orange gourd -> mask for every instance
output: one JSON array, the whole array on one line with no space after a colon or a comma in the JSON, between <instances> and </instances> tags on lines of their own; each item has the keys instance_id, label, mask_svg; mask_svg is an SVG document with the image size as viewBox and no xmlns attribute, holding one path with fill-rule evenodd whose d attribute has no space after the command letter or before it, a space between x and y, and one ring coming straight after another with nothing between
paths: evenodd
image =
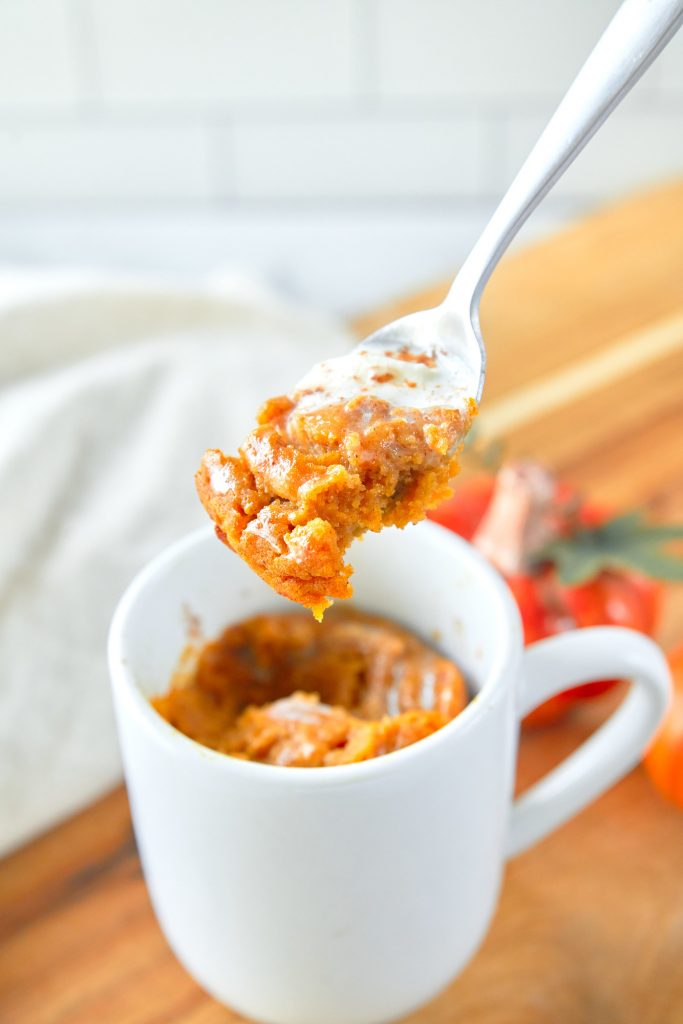
<instances>
[{"instance_id":1,"label":"orange gourd","mask_svg":"<svg viewBox=\"0 0 683 1024\"><path fill-rule=\"evenodd\" d=\"M664 721L644 760L646 770L655 786L663 796L683 809L683 644L668 655L673 678L673 695L672 702Z\"/></svg>"}]
</instances>

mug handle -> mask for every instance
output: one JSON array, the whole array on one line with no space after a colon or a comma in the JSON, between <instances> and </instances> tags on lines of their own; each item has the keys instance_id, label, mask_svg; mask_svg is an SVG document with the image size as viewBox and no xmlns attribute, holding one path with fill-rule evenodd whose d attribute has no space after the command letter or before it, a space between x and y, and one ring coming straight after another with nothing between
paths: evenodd
<instances>
[{"instance_id":1,"label":"mug handle","mask_svg":"<svg viewBox=\"0 0 683 1024\"><path fill-rule=\"evenodd\" d=\"M507 848L508 857L525 850L574 815L617 781L636 765L662 719L670 699L671 679L666 659L655 643L647 637L630 629L615 627L592 627L569 632L531 644L524 652L522 692L518 714L523 717L546 700L564 690L590 680L624 678L633 680L630 691L604 724L559 765L521 795L512 806Z\"/></svg>"}]
</instances>

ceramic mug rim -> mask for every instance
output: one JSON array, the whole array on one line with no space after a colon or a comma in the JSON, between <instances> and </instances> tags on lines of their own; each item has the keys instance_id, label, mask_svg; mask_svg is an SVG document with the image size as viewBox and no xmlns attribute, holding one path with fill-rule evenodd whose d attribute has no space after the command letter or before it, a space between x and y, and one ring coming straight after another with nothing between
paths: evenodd
<instances>
[{"instance_id":1,"label":"ceramic mug rim","mask_svg":"<svg viewBox=\"0 0 683 1024\"><path fill-rule=\"evenodd\" d=\"M195 761L199 759L221 771L246 780L287 784L299 787L351 784L395 770L471 729L492 705L505 679L518 674L523 648L523 635L520 615L516 603L503 578L475 548L462 538L437 524L423 521L405 541L411 544L413 536L429 536L449 550L449 557L468 562L477 573L484 578L500 610L493 660L478 692L458 716L437 731L413 744L377 758L345 765L318 767L281 766L243 760L206 747L177 730L154 709L138 683L125 657L125 636L130 616L149 583L175 563L182 560L195 548L209 542L217 543L212 527L202 527L170 544L139 571L125 590L115 610L108 636L108 658L112 687L122 699L121 704L126 714L132 714L150 738L180 756Z\"/></svg>"}]
</instances>

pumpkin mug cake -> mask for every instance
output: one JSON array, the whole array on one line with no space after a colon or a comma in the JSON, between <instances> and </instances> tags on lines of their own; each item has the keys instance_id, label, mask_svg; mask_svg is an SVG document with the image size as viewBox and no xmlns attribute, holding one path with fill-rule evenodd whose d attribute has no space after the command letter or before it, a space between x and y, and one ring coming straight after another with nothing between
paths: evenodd
<instances>
[{"instance_id":1,"label":"pumpkin mug cake","mask_svg":"<svg viewBox=\"0 0 683 1024\"><path fill-rule=\"evenodd\" d=\"M364 761L399 749L426 737L454 718L467 703L467 690L459 668L407 631L386 618L350 611L334 611L320 624L301 612L257 615L227 628L216 640L199 648L187 648L182 665L167 693L151 700L158 712L179 730L204 745L242 759L286 766L319 767Z\"/></svg>"},{"instance_id":2,"label":"pumpkin mug cake","mask_svg":"<svg viewBox=\"0 0 683 1024\"><path fill-rule=\"evenodd\" d=\"M216 449L206 451L196 478L197 490L220 538L278 593L306 607L319 619L334 598L350 598L352 567L343 560L351 541L369 531L416 522L451 493L451 482L458 470L458 453L476 410L475 400L466 393L454 393L451 381L447 385L435 354L358 348L352 354L318 364L300 383L292 395L268 399L258 413L257 424L234 457Z\"/></svg>"}]
</instances>

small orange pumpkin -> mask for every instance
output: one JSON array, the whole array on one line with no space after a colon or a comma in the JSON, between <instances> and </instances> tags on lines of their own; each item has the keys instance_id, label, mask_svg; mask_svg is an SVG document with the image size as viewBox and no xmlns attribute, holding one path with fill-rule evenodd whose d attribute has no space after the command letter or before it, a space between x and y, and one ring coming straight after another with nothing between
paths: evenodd
<instances>
[{"instance_id":1,"label":"small orange pumpkin","mask_svg":"<svg viewBox=\"0 0 683 1024\"><path fill-rule=\"evenodd\" d=\"M683 809L683 644L669 654L668 659L673 677L673 694L672 703L660 729L644 759L644 765L655 787L668 799Z\"/></svg>"}]
</instances>

